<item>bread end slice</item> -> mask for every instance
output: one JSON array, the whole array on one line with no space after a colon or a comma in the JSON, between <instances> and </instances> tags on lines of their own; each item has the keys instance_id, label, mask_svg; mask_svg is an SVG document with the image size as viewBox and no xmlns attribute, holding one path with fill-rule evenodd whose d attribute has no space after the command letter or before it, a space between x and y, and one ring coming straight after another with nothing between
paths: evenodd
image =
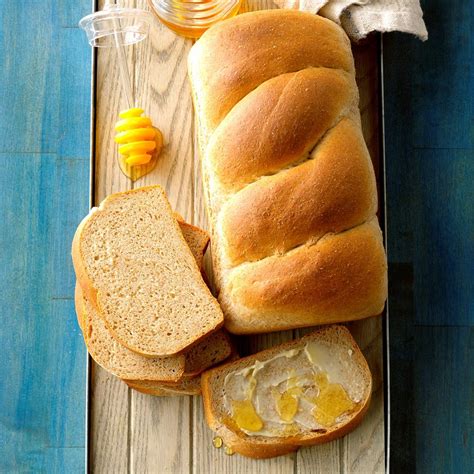
<instances>
[{"instance_id":1,"label":"bread end slice","mask_svg":"<svg viewBox=\"0 0 474 474\"><path fill-rule=\"evenodd\" d=\"M206 420L210 428L234 451L248 457L257 458L267 458L277 456L295 451L300 447L321 444L343 436L351 431L360 423L369 407L372 389L372 377L366 361L347 328L343 326L330 326L311 333L298 340L294 340L228 364L223 365L203 373L201 379L204 408ZM263 362L270 359L287 350L304 347L308 341L321 341L328 346L332 354L344 358L343 353L347 354L347 359L344 363L349 364L351 374L346 384L358 384L361 397L354 410L341 421L330 427L306 431L302 430L298 433L287 437L267 436L256 436L247 434L238 427L225 404L225 397L224 382L227 375L233 372L252 366L257 360Z\"/></svg>"}]
</instances>

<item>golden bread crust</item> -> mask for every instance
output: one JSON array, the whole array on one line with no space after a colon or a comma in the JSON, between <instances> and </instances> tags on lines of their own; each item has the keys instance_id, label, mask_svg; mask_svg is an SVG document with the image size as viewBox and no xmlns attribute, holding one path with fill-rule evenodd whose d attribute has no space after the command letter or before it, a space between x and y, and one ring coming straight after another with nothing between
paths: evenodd
<instances>
[{"instance_id":1,"label":"golden bread crust","mask_svg":"<svg viewBox=\"0 0 474 474\"><path fill-rule=\"evenodd\" d=\"M229 280L229 287L225 287L221 293L220 301L226 315L226 328L232 332L240 334L256 331L279 330L287 328L289 318L297 318L299 326L309 326L354 320L364 318L367 314L376 315L382 311L386 297L387 285L387 268L381 233L375 218L369 222L342 233L326 235L313 245L305 245L283 255L268 258L233 269Z\"/></svg>"},{"instance_id":2,"label":"golden bread crust","mask_svg":"<svg viewBox=\"0 0 474 474\"><path fill-rule=\"evenodd\" d=\"M358 124L347 118L342 120L328 134L313 153L313 158L300 166L263 178L234 195L222 209L222 239L230 264L237 265L246 261L255 261L271 255L278 255L306 242L315 241L328 232L340 232L360 224L375 214L377 207L375 178L370 162L370 158Z\"/></svg>"},{"instance_id":3,"label":"golden bread crust","mask_svg":"<svg viewBox=\"0 0 474 474\"><path fill-rule=\"evenodd\" d=\"M228 21L220 23L206 32L194 46L190 54L190 64L199 76L199 83L203 90L203 106L205 113L202 125L211 132L237 102L263 82L281 74L298 71L310 67L328 67L352 72L354 67L349 40L341 28L329 20L311 14L288 10L256 12L240 15Z\"/></svg>"},{"instance_id":4,"label":"golden bread crust","mask_svg":"<svg viewBox=\"0 0 474 474\"><path fill-rule=\"evenodd\" d=\"M327 130L334 126L341 114L357 107L358 93L354 77L342 71L324 68L308 68L294 73L282 74L265 82L241 100L224 119L214 132L208 146L207 152L209 156L211 170L217 178L224 192L235 191L264 175L271 174L305 157Z\"/></svg>"},{"instance_id":5,"label":"golden bread crust","mask_svg":"<svg viewBox=\"0 0 474 474\"><path fill-rule=\"evenodd\" d=\"M145 381L128 380L122 379L129 387L142 393L157 396L195 395L201 395L201 377L199 375L192 377L183 377L178 381L170 383L165 382Z\"/></svg>"},{"instance_id":6,"label":"golden bread crust","mask_svg":"<svg viewBox=\"0 0 474 474\"><path fill-rule=\"evenodd\" d=\"M259 333L363 318L378 314L382 311L387 291L386 261L379 227L376 219L377 195L374 172L362 134L350 43L340 27L318 16L295 11L276 10L243 14L209 30L192 48L189 59L189 72L199 127L199 139L206 203L211 229L212 256L216 287L228 330L237 333Z\"/></svg>"}]
</instances>

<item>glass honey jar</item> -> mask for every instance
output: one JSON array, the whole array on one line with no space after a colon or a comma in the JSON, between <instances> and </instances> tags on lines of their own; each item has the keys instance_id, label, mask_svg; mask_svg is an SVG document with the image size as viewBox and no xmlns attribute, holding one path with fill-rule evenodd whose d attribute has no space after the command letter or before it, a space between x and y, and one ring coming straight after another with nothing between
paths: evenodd
<instances>
[{"instance_id":1,"label":"glass honey jar","mask_svg":"<svg viewBox=\"0 0 474 474\"><path fill-rule=\"evenodd\" d=\"M220 21L231 17L237 14L242 0L148 0L150 6L152 10L165 25L182 36L193 38L198 38L209 28L216 23Z\"/></svg>"}]
</instances>

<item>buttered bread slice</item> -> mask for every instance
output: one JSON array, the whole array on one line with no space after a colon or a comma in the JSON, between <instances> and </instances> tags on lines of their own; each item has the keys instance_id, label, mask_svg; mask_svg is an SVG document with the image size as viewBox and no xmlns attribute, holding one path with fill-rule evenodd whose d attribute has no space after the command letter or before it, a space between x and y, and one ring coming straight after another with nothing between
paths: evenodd
<instances>
[{"instance_id":1,"label":"buttered bread slice","mask_svg":"<svg viewBox=\"0 0 474 474\"><path fill-rule=\"evenodd\" d=\"M369 405L372 387L372 377L366 361L349 331L344 326L331 326L312 333L304 337L205 372L202 376L202 390L206 419L209 425L232 450L246 456L257 458L267 458L295 451L298 447L323 443L345 435L361 421Z\"/></svg>"},{"instance_id":2,"label":"buttered bread slice","mask_svg":"<svg viewBox=\"0 0 474 474\"><path fill-rule=\"evenodd\" d=\"M200 271L179 227L163 189L159 186L151 186L109 196L83 220L77 230L73 241L72 256L77 278L86 298L101 313L107 328L122 345L140 354L152 357L177 354L200 340L223 324L223 315L219 305L203 281Z\"/></svg>"}]
</instances>

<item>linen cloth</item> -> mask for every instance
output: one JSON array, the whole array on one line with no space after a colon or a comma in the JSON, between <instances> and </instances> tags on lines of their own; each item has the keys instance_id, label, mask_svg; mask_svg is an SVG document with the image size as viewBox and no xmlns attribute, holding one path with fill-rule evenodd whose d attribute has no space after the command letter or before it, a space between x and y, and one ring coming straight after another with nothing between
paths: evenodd
<instances>
[{"instance_id":1,"label":"linen cloth","mask_svg":"<svg viewBox=\"0 0 474 474\"><path fill-rule=\"evenodd\" d=\"M352 40L357 41L365 37L372 31L386 32L397 31L414 34L424 42L429 36L423 19L423 13L418 0L291 0L273 0L281 8L297 9L317 13L330 19L341 25Z\"/></svg>"}]
</instances>

